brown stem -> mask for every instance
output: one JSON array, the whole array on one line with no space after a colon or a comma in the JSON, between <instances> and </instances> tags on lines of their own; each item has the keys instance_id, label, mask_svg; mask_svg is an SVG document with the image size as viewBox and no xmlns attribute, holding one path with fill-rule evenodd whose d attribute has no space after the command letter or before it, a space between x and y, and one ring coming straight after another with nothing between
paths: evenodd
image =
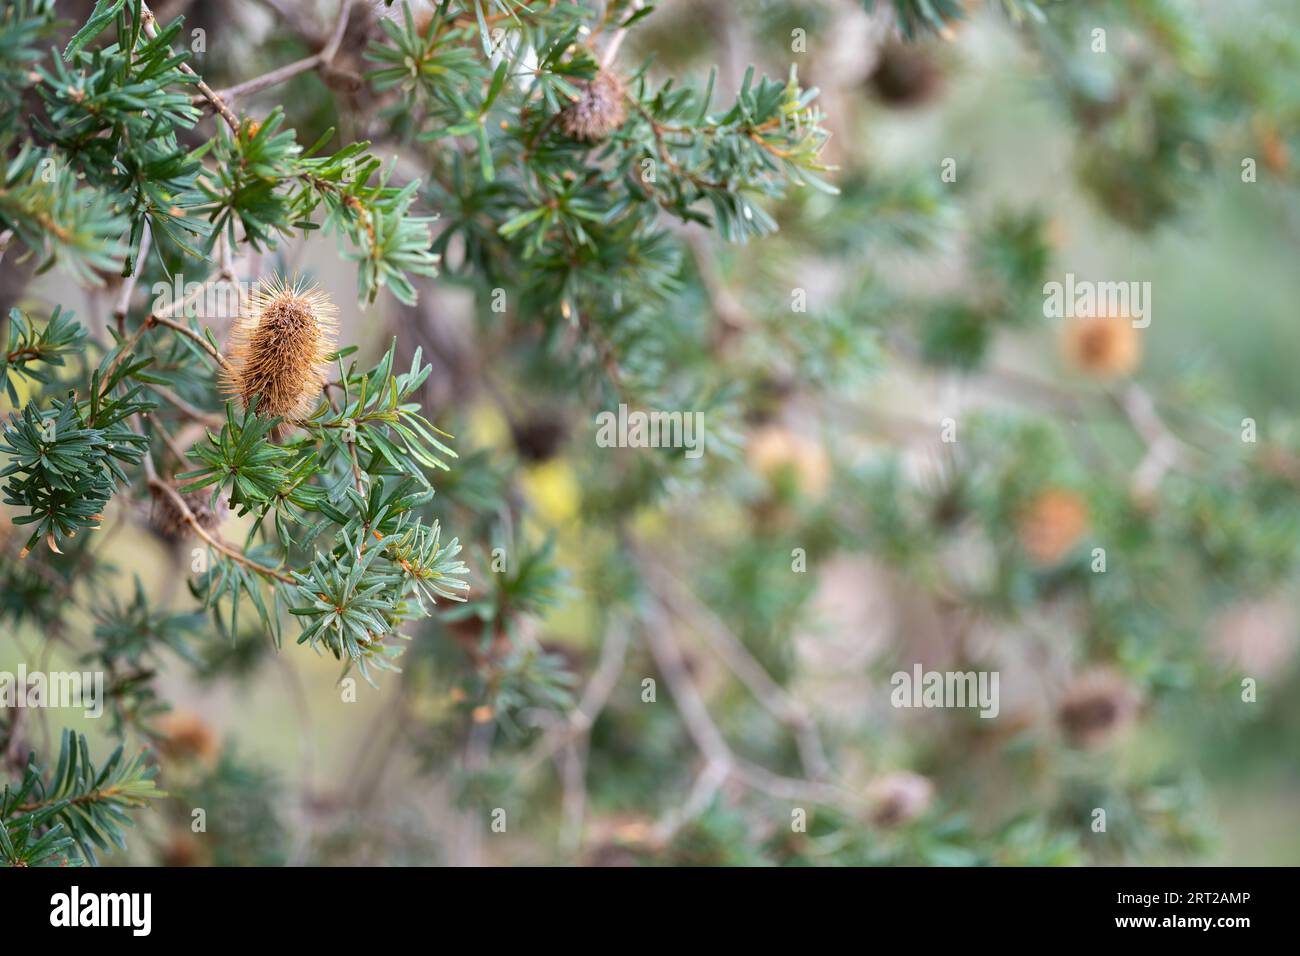
<instances>
[{"instance_id":1,"label":"brown stem","mask_svg":"<svg viewBox=\"0 0 1300 956\"><path fill-rule=\"evenodd\" d=\"M148 485L151 490L155 490L167 496L196 535L211 547L253 571L287 584L297 584L293 578L275 569L261 565L251 560L240 550L224 543L207 532L200 524L180 494L169 484L155 474L149 476ZM152 471L151 463L147 470Z\"/></svg>"},{"instance_id":2,"label":"brown stem","mask_svg":"<svg viewBox=\"0 0 1300 956\"><path fill-rule=\"evenodd\" d=\"M204 337L186 325L160 315L154 314L146 321L152 324L165 326L180 334L185 335L197 343L215 360L225 369L230 370L230 365L223 355Z\"/></svg>"},{"instance_id":3,"label":"brown stem","mask_svg":"<svg viewBox=\"0 0 1300 956\"><path fill-rule=\"evenodd\" d=\"M314 69L322 63L322 55L318 53L220 91L218 95L225 99L234 99L252 94L286 81L300 74Z\"/></svg>"},{"instance_id":4,"label":"brown stem","mask_svg":"<svg viewBox=\"0 0 1300 956\"><path fill-rule=\"evenodd\" d=\"M210 428L221 428L225 420L219 415L207 412L187 402L174 392L164 386L153 384L149 387L160 397L176 408L193 421L199 422Z\"/></svg>"},{"instance_id":5,"label":"brown stem","mask_svg":"<svg viewBox=\"0 0 1300 956\"><path fill-rule=\"evenodd\" d=\"M319 52L261 75L220 91L216 95L221 99L232 99L249 95L279 84L318 67L330 65L336 55L345 33L353 0L343 0L333 30L323 49Z\"/></svg>"},{"instance_id":6,"label":"brown stem","mask_svg":"<svg viewBox=\"0 0 1300 956\"><path fill-rule=\"evenodd\" d=\"M116 370L135 348L146 333L157 324L163 324L198 341L225 366L225 360L210 345L207 341L182 324L170 321L170 317L179 311L183 312L193 302L203 295L212 284L219 281L234 281L234 275L229 269L223 267L215 277L210 278L181 300L174 301L150 313L121 348L118 355L109 365L102 377L103 387L107 388L106 384Z\"/></svg>"},{"instance_id":7,"label":"brown stem","mask_svg":"<svg viewBox=\"0 0 1300 956\"><path fill-rule=\"evenodd\" d=\"M202 79L198 79L197 87L203 95L213 106L216 111L225 121L232 131L238 133L240 126L240 122L237 116L232 112L219 95L208 86ZM141 4L142 29L151 40L157 36L156 18L147 5ZM183 62L178 65L183 73L197 78L198 74L187 64Z\"/></svg>"},{"instance_id":8,"label":"brown stem","mask_svg":"<svg viewBox=\"0 0 1300 956\"><path fill-rule=\"evenodd\" d=\"M117 794L120 788L112 786L102 790L96 790L70 800L68 804L78 806L104 799L108 799ZM59 800L46 800L42 801L36 801L20 805L13 809L13 813L29 813L60 802Z\"/></svg>"},{"instance_id":9,"label":"brown stem","mask_svg":"<svg viewBox=\"0 0 1300 956\"><path fill-rule=\"evenodd\" d=\"M125 320L129 307L130 300L144 266L144 262L149 252L151 241L151 231L146 221L141 234L139 249L132 273L124 279L112 312L119 335L125 335Z\"/></svg>"}]
</instances>

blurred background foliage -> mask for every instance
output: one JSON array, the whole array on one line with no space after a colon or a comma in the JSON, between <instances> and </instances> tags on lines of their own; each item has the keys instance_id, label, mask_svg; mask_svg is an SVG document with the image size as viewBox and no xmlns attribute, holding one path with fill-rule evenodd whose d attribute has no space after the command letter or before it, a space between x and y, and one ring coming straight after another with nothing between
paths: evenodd
<instances>
[{"instance_id":1,"label":"blurred background foliage","mask_svg":"<svg viewBox=\"0 0 1300 956\"><path fill-rule=\"evenodd\" d=\"M1 737L11 771L62 722L109 746L114 734L150 743L166 791L113 862L197 865L512 863L699 865L1300 863L1296 577L1300 546L1297 274L1300 12L1287 0L1021 0L1001 2L746 0L708 5L667 0L635 19L606 65L623 87L605 129L588 139L554 129L638 5L535 3L514 28L541 50L558 37L571 53L541 99L492 98L494 66L477 41L521 4L355 5L335 60L239 101L247 116L282 115L304 146L337 129L331 148L366 139L399 183L423 179L413 210L431 214L440 274L410 278L419 301L356 302L357 276L330 239L284 240L254 264L310 272L342 303L342 338L376 361L396 335L400 368L418 346L434 367L418 399L459 453L428 509L467 546L471 597L414 628L401 667L344 701L335 663L271 643L251 613L229 641L181 588L189 547L153 528L148 498L117 498L104 531L18 561L23 532L5 534L0 668L97 666L112 675L111 722L42 713ZM174 0L155 12L207 32L193 66L218 90L319 51L334 14L288 0L192 5ZM999 671L1002 712L991 721L964 710L906 711L890 706L890 674L925 669ZM703 412L707 452L597 447L594 415L617 405ZM1079 279L1151 282L1151 326L1044 318L1043 284ZM73 298L52 274L31 279L6 256L5 305L103 315L109 293ZM800 119L766 143L729 110L739 91L795 99ZM214 411L220 400L195 381L182 397ZM208 137L203 124L180 135L194 149ZM206 810L207 833L191 832L193 808ZM433 67L408 80L413 56ZM140 286L164 274L151 260Z\"/></svg>"}]
</instances>

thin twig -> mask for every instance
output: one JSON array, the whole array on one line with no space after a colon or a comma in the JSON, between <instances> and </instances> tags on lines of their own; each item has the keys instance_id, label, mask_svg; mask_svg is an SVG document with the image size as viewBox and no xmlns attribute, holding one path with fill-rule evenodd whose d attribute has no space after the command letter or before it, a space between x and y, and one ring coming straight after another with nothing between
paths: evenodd
<instances>
[{"instance_id":1,"label":"thin twig","mask_svg":"<svg viewBox=\"0 0 1300 956\"><path fill-rule=\"evenodd\" d=\"M151 245L151 231L147 221L143 225L137 257L131 274L124 279L115 304L112 311L119 335L125 335L125 321L129 308L130 300L138 281Z\"/></svg>"},{"instance_id":2,"label":"thin twig","mask_svg":"<svg viewBox=\"0 0 1300 956\"><path fill-rule=\"evenodd\" d=\"M705 294L716 317L727 328L738 331L753 328L754 322L723 280L715 257L705 234L696 228L687 227L680 230L680 234L692 252Z\"/></svg>"},{"instance_id":3,"label":"thin twig","mask_svg":"<svg viewBox=\"0 0 1300 956\"><path fill-rule=\"evenodd\" d=\"M197 87L203 95L213 106L225 121L232 131L238 133L240 126L240 122L238 118L229 108L218 94L214 91L201 79L197 79ZM151 40L157 36L156 18L147 5L141 4L141 14L142 27L145 33ZM188 75L198 78L198 74L186 63L180 62L179 69Z\"/></svg>"},{"instance_id":4,"label":"thin twig","mask_svg":"<svg viewBox=\"0 0 1300 956\"><path fill-rule=\"evenodd\" d=\"M674 638L672 622L651 594L643 607L643 633L658 668L667 683L677 709L691 738L707 762L703 777L709 797L729 779L734 779L751 788L780 799L797 799L858 810L865 803L859 795L841 785L782 776L736 756L712 719ZM658 835L664 839L687 818L673 819L660 828ZM623 545L636 556L638 551L629 541ZM637 564L646 574L645 561L638 556Z\"/></svg>"},{"instance_id":5,"label":"thin twig","mask_svg":"<svg viewBox=\"0 0 1300 956\"><path fill-rule=\"evenodd\" d=\"M154 430L162 440L179 464L183 464L185 460L185 451L171 434L155 422Z\"/></svg>"},{"instance_id":6,"label":"thin twig","mask_svg":"<svg viewBox=\"0 0 1300 956\"><path fill-rule=\"evenodd\" d=\"M103 387L107 389L107 384L116 370L134 350L146 333L157 324L165 324L192 337L194 333L186 327L169 321L171 316L186 309L210 288L213 284L222 280L233 281L233 274L223 267L217 274L198 286L188 295L179 300L175 300L151 312L130 337L121 346L118 354L109 365L102 377Z\"/></svg>"},{"instance_id":7,"label":"thin twig","mask_svg":"<svg viewBox=\"0 0 1300 956\"><path fill-rule=\"evenodd\" d=\"M314 43L320 43L320 35L315 24L303 16L300 5L288 3L283 0L257 0L283 22L288 23L297 34Z\"/></svg>"},{"instance_id":8,"label":"thin twig","mask_svg":"<svg viewBox=\"0 0 1300 956\"><path fill-rule=\"evenodd\" d=\"M345 34L353 0L341 0L340 10L331 35L321 55L322 62L326 64L331 63L336 54Z\"/></svg>"},{"instance_id":9,"label":"thin twig","mask_svg":"<svg viewBox=\"0 0 1300 956\"><path fill-rule=\"evenodd\" d=\"M217 96L227 101L252 94L279 84L311 70L331 64L346 32L352 0L342 0L339 13L330 36L322 50L309 56L233 86L218 91Z\"/></svg>"},{"instance_id":10,"label":"thin twig","mask_svg":"<svg viewBox=\"0 0 1300 956\"><path fill-rule=\"evenodd\" d=\"M583 825L587 805L586 773L589 739L585 733L567 742L560 760L560 771L563 788L561 808L562 820L560 842L561 849L570 854L581 846Z\"/></svg>"},{"instance_id":11,"label":"thin twig","mask_svg":"<svg viewBox=\"0 0 1300 956\"><path fill-rule=\"evenodd\" d=\"M815 722L806 709L788 690L775 682L763 667L721 619L665 568L647 562L651 587L665 604L681 616L688 616L700 625L699 629L733 673L745 684L764 707L793 731L805 771L814 779L825 778L830 770Z\"/></svg>"},{"instance_id":12,"label":"thin twig","mask_svg":"<svg viewBox=\"0 0 1300 956\"><path fill-rule=\"evenodd\" d=\"M1187 447L1163 422L1150 395L1139 385L1132 383L1118 393L1111 392L1110 397L1125 415L1135 432L1147 446L1146 453L1134 472L1131 485L1132 493L1141 500L1147 498L1155 492L1167 471L1182 462Z\"/></svg>"},{"instance_id":13,"label":"thin twig","mask_svg":"<svg viewBox=\"0 0 1300 956\"><path fill-rule=\"evenodd\" d=\"M152 314L145 322L149 324L165 326L191 339L197 343L219 364L225 369L230 370L230 365L226 359L215 346L199 333L184 324L157 314Z\"/></svg>"},{"instance_id":14,"label":"thin twig","mask_svg":"<svg viewBox=\"0 0 1300 956\"><path fill-rule=\"evenodd\" d=\"M231 100L252 94L286 81L302 73L311 71L322 63L322 54L317 53L297 61L241 83L218 91L218 95L224 99Z\"/></svg>"},{"instance_id":15,"label":"thin twig","mask_svg":"<svg viewBox=\"0 0 1300 956\"><path fill-rule=\"evenodd\" d=\"M156 490L167 496L194 533L211 547L251 570L287 584L297 584L293 578L275 569L254 562L238 549L224 543L207 532L200 524L180 494L170 484L160 479L155 473L148 476L148 485L151 490ZM151 459L146 456L145 460L147 473L154 471Z\"/></svg>"},{"instance_id":16,"label":"thin twig","mask_svg":"<svg viewBox=\"0 0 1300 956\"><path fill-rule=\"evenodd\" d=\"M606 704L621 674L630 638L629 628L621 621L608 629L602 645L598 663L578 703L565 721L551 728L525 757L519 767L520 775L526 773L561 750L568 742L588 731Z\"/></svg>"},{"instance_id":17,"label":"thin twig","mask_svg":"<svg viewBox=\"0 0 1300 956\"><path fill-rule=\"evenodd\" d=\"M628 31L626 27L619 27L608 42L600 58L600 64L602 68L608 68L613 62L616 57ZM640 10L643 4L641 0L633 0L630 9L632 13Z\"/></svg>"},{"instance_id":18,"label":"thin twig","mask_svg":"<svg viewBox=\"0 0 1300 956\"><path fill-rule=\"evenodd\" d=\"M691 820L705 812L710 804L729 776L729 769L709 761L698 774L685 801L678 807L673 808L663 814L652 830L652 845L661 846L667 843L678 830Z\"/></svg>"}]
</instances>

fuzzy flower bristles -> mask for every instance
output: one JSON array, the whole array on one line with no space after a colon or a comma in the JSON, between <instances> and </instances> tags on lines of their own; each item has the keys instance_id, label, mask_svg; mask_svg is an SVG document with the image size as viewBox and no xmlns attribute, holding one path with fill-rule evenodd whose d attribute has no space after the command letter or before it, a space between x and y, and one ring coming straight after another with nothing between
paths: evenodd
<instances>
[{"instance_id":1,"label":"fuzzy flower bristles","mask_svg":"<svg viewBox=\"0 0 1300 956\"><path fill-rule=\"evenodd\" d=\"M337 308L317 286L276 277L258 284L257 290L247 299L234 328L222 382L225 392L238 395L246 408L257 398L257 411L262 416L293 419L309 412L325 381L326 357L335 350Z\"/></svg>"}]
</instances>

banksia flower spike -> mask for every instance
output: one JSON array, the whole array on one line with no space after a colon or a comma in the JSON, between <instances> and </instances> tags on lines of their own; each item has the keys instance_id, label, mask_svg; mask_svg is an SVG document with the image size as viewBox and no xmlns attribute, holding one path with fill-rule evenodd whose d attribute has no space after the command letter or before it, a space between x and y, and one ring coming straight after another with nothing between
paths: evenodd
<instances>
[{"instance_id":1,"label":"banksia flower spike","mask_svg":"<svg viewBox=\"0 0 1300 956\"><path fill-rule=\"evenodd\" d=\"M623 83L616 73L602 67L591 80L583 85L580 95L561 115L561 125L566 134L576 139L592 142L603 140L614 130L621 126L626 117Z\"/></svg>"},{"instance_id":2,"label":"banksia flower spike","mask_svg":"<svg viewBox=\"0 0 1300 956\"><path fill-rule=\"evenodd\" d=\"M310 411L325 381L325 357L334 351L337 310L325 292L298 279L292 283L278 277L260 285L246 303L233 331L222 383L227 392L238 395L246 408L256 399L258 414L292 419Z\"/></svg>"}]
</instances>

